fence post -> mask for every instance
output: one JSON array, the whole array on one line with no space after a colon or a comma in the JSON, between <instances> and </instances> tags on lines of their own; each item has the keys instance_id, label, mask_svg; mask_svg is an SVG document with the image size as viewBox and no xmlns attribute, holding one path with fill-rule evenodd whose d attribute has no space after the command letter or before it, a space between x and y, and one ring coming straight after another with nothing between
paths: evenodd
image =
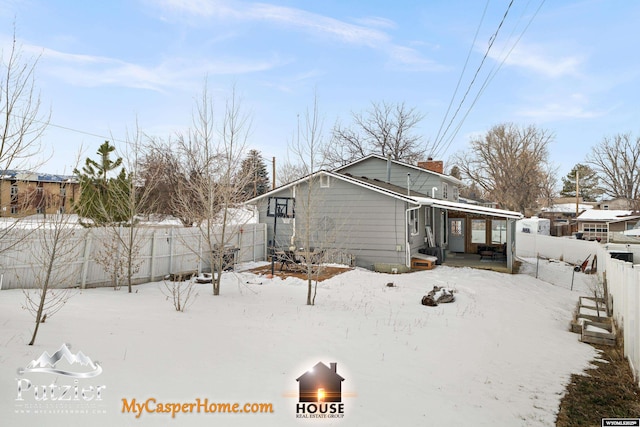
<instances>
[{"instance_id":1,"label":"fence post","mask_svg":"<svg viewBox=\"0 0 640 427\"><path fill-rule=\"evenodd\" d=\"M150 277L149 281L154 281L155 261L155 248L156 236L156 232L155 228L152 232L151 236L151 240L150 245L151 243L150 254L150 266L149 277Z\"/></svg>"},{"instance_id":2,"label":"fence post","mask_svg":"<svg viewBox=\"0 0 640 427\"><path fill-rule=\"evenodd\" d=\"M169 245L169 274L174 273L173 269L174 241L174 228L170 228Z\"/></svg>"},{"instance_id":3,"label":"fence post","mask_svg":"<svg viewBox=\"0 0 640 427\"><path fill-rule=\"evenodd\" d=\"M83 254L83 263L81 275L81 289L86 289L86 284L88 271L89 257L91 248L92 236L94 230L90 229L87 234L85 241L84 249Z\"/></svg>"}]
</instances>

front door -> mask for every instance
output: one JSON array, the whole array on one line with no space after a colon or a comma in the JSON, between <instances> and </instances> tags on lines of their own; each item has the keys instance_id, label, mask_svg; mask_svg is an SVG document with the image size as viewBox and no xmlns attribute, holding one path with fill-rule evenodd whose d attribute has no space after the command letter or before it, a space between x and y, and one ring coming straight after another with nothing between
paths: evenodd
<instances>
[{"instance_id":1,"label":"front door","mask_svg":"<svg viewBox=\"0 0 640 427\"><path fill-rule=\"evenodd\" d=\"M454 252L465 253L465 220L461 218L449 218L449 242L448 247L449 251Z\"/></svg>"}]
</instances>

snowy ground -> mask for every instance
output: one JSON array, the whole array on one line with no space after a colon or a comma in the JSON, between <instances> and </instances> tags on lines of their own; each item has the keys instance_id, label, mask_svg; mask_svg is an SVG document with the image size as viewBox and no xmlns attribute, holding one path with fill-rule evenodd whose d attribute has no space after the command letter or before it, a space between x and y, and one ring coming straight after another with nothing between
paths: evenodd
<instances>
[{"instance_id":1,"label":"snowy ground","mask_svg":"<svg viewBox=\"0 0 640 427\"><path fill-rule=\"evenodd\" d=\"M456 426L552 426L569 375L581 372L597 354L567 329L580 292L552 285L526 275L508 275L486 271L438 266L435 270L392 276L356 269L319 284L315 307L305 306L306 285L296 278L267 280L248 273L225 274L220 297L211 296L211 284L198 285L198 298L183 314L175 311L156 282L135 287L133 295L111 289L91 289L76 294L63 309L41 327L35 347L27 346L33 326L31 315L21 308L24 297L20 290L0 291L0 424L4 426L56 426L79 425L104 426L247 426L251 425ZM337 373L343 377L344 419L296 419L298 377L317 363L337 363ZM149 407L157 409L157 403L224 402L273 403L273 414L176 413L175 418L165 413L123 413L123 398L129 403L135 398L138 403L154 398ZM16 373L45 352L51 354L69 342L73 353L81 352L103 367L100 376L76 380L48 373ZM420 300L435 284L456 289L456 302L435 307L421 306ZM57 384L52 398L42 401L41 385ZM70 385L67 402L60 396L63 385ZM17 400L19 382L22 386L22 400ZM101 385L100 401L95 394Z\"/></svg>"}]
</instances>

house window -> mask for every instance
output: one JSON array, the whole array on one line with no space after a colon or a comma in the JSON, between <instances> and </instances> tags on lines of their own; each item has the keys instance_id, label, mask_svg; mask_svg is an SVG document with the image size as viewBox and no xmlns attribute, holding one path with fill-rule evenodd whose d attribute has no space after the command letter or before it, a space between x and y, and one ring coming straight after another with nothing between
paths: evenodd
<instances>
[{"instance_id":1,"label":"house window","mask_svg":"<svg viewBox=\"0 0 640 427\"><path fill-rule=\"evenodd\" d=\"M18 186L16 184L12 184L14 185L11 185L10 194L12 197L17 195L18 193Z\"/></svg>"},{"instance_id":2,"label":"house window","mask_svg":"<svg viewBox=\"0 0 640 427\"><path fill-rule=\"evenodd\" d=\"M483 219L472 219L471 222L471 231L472 229L471 243L480 244L486 244L486 221Z\"/></svg>"},{"instance_id":3,"label":"house window","mask_svg":"<svg viewBox=\"0 0 640 427\"><path fill-rule=\"evenodd\" d=\"M457 219L455 220L451 220L450 223L451 228L450 233L451 231L451 236L456 237L461 237L463 234L462 230L462 226L463 220L461 219Z\"/></svg>"},{"instance_id":4,"label":"house window","mask_svg":"<svg viewBox=\"0 0 640 427\"><path fill-rule=\"evenodd\" d=\"M502 244L506 242L506 220L491 220L491 244Z\"/></svg>"},{"instance_id":5,"label":"house window","mask_svg":"<svg viewBox=\"0 0 640 427\"><path fill-rule=\"evenodd\" d=\"M457 202L459 201L459 188L454 186L452 190L453 198L454 201Z\"/></svg>"},{"instance_id":6,"label":"house window","mask_svg":"<svg viewBox=\"0 0 640 427\"><path fill-rule=\"evenodd\" d=\"M606 236L608 232L608 225L605 223L583 223L582 226L582 230L586 239L599 238L607 237Z\"/></svg>"},{"instance_id":7,"label":"house window","mask_svg":"<svg viewBox=\"0 0 640 427\"><path fill-rule=\"evenodd\" d=\"M447 200L448 198L448 184L444 182L442 184L442 199Z\"/></svg>"},{"instance_id":8,"label":"house window","mask_svg":"<svg viewBox=\"0 0 640 427\"><path fill-rule=\"evenodd\" d=\"M320 177L320 187L325 188L329 188L330 186L330 176L328 175L322 174Z\"/></svg>"},{"instance_id":9,"label":"house window","mask_svg":"<svg viewBox=\"0 0 640 427\"><path fill-rule=\"evenodd\" d=\"M18 214L19 210L17 206L18 205L11 205L10 210L11 214Z\"/></svg>"},{"instance_id":10,"label":"house window","mask_svg":"<svg viewBox=\"0 0 640 427\"><path fill-rule=\"evenodd\" d=\"M602 208L604 210L609 210L609 205L603 205Z\"/></svg>"},{"instance_id":11,"label":"house window","mask_svg":"<svg viewBox=\"0 0 640 427\"><path fill-rule=\"evenodd\" d=\"M419 232L419 218L418 209L415 209L410 211L409 222L410 231L411 235L417 235Z\"/></svg>"},{"instance_id":12,"label":"house window","mask_svg":"<svg viewBox=\"0 0 640 427\"><path fill-rule=\"evenodd\" d=\"M38 206L36 209L36 214L43 214L44 212L44 208L42 206Z\"/></svg>"}]
</instances>

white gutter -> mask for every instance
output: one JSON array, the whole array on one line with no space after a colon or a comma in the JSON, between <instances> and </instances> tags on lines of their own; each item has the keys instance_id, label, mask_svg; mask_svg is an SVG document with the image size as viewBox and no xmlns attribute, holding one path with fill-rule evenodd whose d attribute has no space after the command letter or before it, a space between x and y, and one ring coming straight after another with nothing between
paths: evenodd
<instances>
[{"instance_id":1,"label":"white gutter","mask_svg":"<svg viewBox=\"0 0 640 427\"><path fill-rule=\"evenodd\" d=\"M411 234L409 228L409 213L416 210L420 209L420 205L413 208L406 209L405 216L406 247L405 249L406 265L409 269L411 266L411 259L410 236Z\"/></svg>"},{"instance_id":2,"label":"white gutter","mask_svg":"<svg viewBox=\"0 0 640 427\"><path fill-rule=\"evenodd\" d=\"M295 214L292 220L293 224L292 229L292 235L290 241L290 247L295 247L296 229L296 221ZM297 185L292 186L292 196L295 204L296 193ZM307 185L309 186L310 184L308 181Z\"/></svg>"}]
</instances>

